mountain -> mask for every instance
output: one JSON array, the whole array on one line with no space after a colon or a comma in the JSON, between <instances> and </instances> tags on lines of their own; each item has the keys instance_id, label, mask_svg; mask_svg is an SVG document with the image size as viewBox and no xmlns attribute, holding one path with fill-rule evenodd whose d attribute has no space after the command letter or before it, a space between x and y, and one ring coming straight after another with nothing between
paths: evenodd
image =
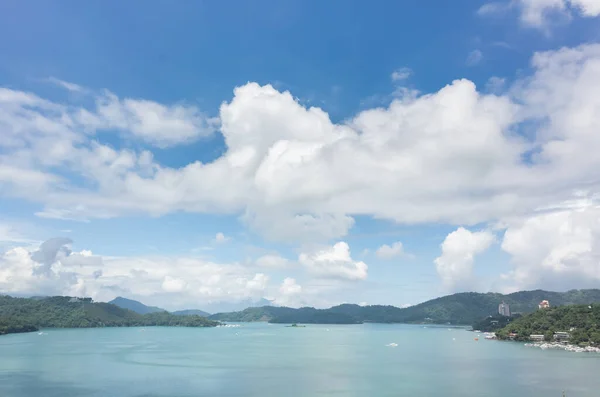
<instances>
[{"instance_id":1,"label":"mountain","mask_svg":"<svg viewBox=\"0 0 600 397\"><path fill-rule=\"evenodd\" d=\"M145 314L159 312L163 312L167 310L156 307L144 305L144 304L138 301L133 300L121 297L117 297L109 302L108 303L115 305L119 307L133 311L140 314Z\"/></svg>"},{"instance_id":2,"label":"mountain","mask_svg":"<svg viewBox=\"0 0 600 397\"><path fill-rule=\"evenodd\" d=\"M553 307L546 309L541 309L510 322L507 326L496 332L499 339L507 339L510 333L516 333L515 340L529 340L530 335L535 334L540 335L544 335L546 341L552 341L555 332L568 332L570 336L569 340L570 344L589 343L600 344L600 304L587 305L571 305L567 306Z\"/></svg>"},{"instance_id":3,"label":"mountain","mask_svg":"<svg viewBox=\"0 0 600 397\"><path fill-rule=\"evenodd\" d=\"M197 315L203 317L208 317L211 315L210 314L201 310L195 309L187 309L189 310L184 310L174 311L170 314L182 316Z\"/></svg>"},{"instance_id":4,"label":"mountain","mask_svg":"<svg viewBox=\"0 0 600 397\"><path fill-rule=\"evenodd\" d=\"M16 298L5 296L0 296L0 316L2 327L9 330L21 329L25 330L30 327L41 328L77 328L127 326L174 326L209 327L218 325L218 323L196 315L186 316L176 316L164 311L144 314L140 314L130 310L119 307L110 303L94 302L89 298L81 299L59 296L40 299Z\"/></svg>"},{"instance_id":5,"label":"mountain","mask_svg":"<svg viewBox=\"0 0 600 397\"><path fill-rule=\"evenodd\" d=\"M241 311L247 308L258 307L271 306L275 306L272 301L268 300L264 298L258 300L248 299L237 302L229 302L225 301L217 302L212 302L207 304L203 304L203 310L209 313L217 313L234 312Z\"/></svg>"},{"instance_id":6,"label":"mountain","mask_svg":"<svg viewBox=\"0 0 600 397\"><path fill-rule=\"evenodd\" d=\"M511 306L511 312L527 313L536 310L540 301L548 299L553 306L577 304L587 304L600 302L600 290L596 289L588 290L572 290L564 293L539 290L531 291L522 291L505 295L497 293L459 293L438 298L407 308L400 308L392 306L375 305L371 306L361 306L353 304L345 304L326 309L319 310L311 308L294 309L290 308L276 308L272 307L250 308L239 312L214 314L208 318L221 321L261 321L295 323L301 323L305 319L315 322L323 318L334 319L333 315L343 315L344 323L352 322L405 323L421 323L425 322L462 325L470 325L483 318L497 314L499 304L503 301ZM307 313L314 313L313 317L307 317ZM331 317L325 315L330 313Z\"/></svg>"},{"instance_id":7,"label":"mountain","mask_svg":"<svg viewBox=\"0 0 600 397\"><path fill-rule=\"evenodd\" d=\"M283 307L263 306L265 307L248 308L240 312L222 313L218 313L210 316L209 319L220 321L243 322L250 322L267 321L271 323L278 323L331 324L357 324L362 322L362 321L350 315L342 313L337 313L328 309L318 309L307 307L298 309Z\"/></svg>"}]
</instances>

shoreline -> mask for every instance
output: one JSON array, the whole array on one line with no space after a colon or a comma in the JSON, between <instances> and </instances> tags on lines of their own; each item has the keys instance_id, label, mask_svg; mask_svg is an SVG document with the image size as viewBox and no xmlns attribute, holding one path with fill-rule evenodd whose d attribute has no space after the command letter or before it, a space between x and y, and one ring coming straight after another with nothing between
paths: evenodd
<instances>
[{"instance_id":1,"label":"shoreline","mask_svg":"<svg viewBox=\"0 0 600 397\"><path fill-rule=\"evenodd\" d=\"M563 344L555 342L535 342L531 343L525 343L524 346L527 347L539 348L543 350L551 349L556 350L562 350L579 353L600 353L600 348L591 346L586 347L582 347L570 344Z\"/></svg>"}]
</instances>

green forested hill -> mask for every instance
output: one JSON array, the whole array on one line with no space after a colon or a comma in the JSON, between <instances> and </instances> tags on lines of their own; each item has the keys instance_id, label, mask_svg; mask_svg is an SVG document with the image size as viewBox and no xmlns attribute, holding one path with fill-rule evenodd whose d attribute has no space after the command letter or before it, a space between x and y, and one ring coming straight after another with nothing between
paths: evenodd
<instances>
[{"instance_id":1,"label":"green forested hill","mask_svg":"<svg viewBox=\"0 0 600 397\"><path fill-rule=\"evenodd\" d=\"M517 333L516 340L528 340L531 334L545 335L547 340L552 340L554 332L569 332L571 336L570 343L592 342L596 344L600 344L600 304L595 304L589 305L585 304L583 305L571 305L538 310L532 313L528 314L509 323L507 326L496 332L497 336L501 339L506 339L510 333Z\"/></svg>"},{"instance_id":2,"label":"green forested hill","mask_svg":"<svg viewBox=\"0 0 600 397\"><path fill-rule=\"evenodd\" d=\"M375 305L371 306L362 306L351 304L345 304L322 310L310 308L294 309L290 308L265 306L260 308L249 308L243 311L228 313L219 313L208 318L223 321L266 321L282 323L331 323L335 322L344 323L376 322L383 323L420 323L425 322L470 325L488 316L497 314L498 305L503 301L509 304L512 312L528 313L536 310L540 301L549 299L551 306L558 306L576 304L600 303L600 290L596 289L588 290L574 290L562 293L539 290L531 291L523 291L505 295L496 293L459 293L434 299L408 308L400 308L392 306Z\"/></svg>"},{"instance_id":3,"label":"green forested hill","mask_svg":"<svg viewBox=\"0 0 600 397\"><path fill-rule=\"evenodd\" d=\"M171 312L171 314L176 315L184 316L197 315L202 317L206 317L210 316L210 314L204 311L197 309L187 309L185 310L180 310Z\"/></svg>"},{"instance_id":4,"label":"green forested hill","mask_svg":"<svg viewBox=\"0 0 600 397\"><path fill-rule=\"evenodd\" d=\"M201 327L216 326L218 323L199 316L178 316L163 312L150 313L142 315L126 309L107 303L93 303L89 300L82 302L70 302L71 297L51 297L39 299L15 298L7 296L0 296L0 328L4 324L3 328L7 333L10 326L14 333L19 327L25 330L29 327L47 328L73 328L127 326L182 326Z\"/></svg>"},{"instance_id":5,"label":"green forested hill","mask_svg":"<svg viewBox=\"0 0 600 397\"><path fill-rule=\"evenodd\" d=\"M248 308L240 312L222 313L214 314L208 318L220 321L247 322L267 321L273 323L294 323L317 324L355 324L363 322L351 315L336 312L329 309L324 310L307 307L298 309L283 307L263 306L265 307Z\"/></svg>"}]
</instances>

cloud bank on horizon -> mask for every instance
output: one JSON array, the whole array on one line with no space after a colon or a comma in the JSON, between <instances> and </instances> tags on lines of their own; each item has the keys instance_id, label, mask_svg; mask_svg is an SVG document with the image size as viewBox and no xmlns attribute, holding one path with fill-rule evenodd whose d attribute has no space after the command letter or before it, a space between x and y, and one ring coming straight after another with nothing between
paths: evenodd
<instances>
[{"instance_id":1,"label":"cloud bank on horizon","mask_svg":"<svg viewBox=\"0 0 600 397\"><path fill-rule=\"evenodd\" d=\"M425 94L408 83L419 71L404 67L392 71L391 81L401 85L388 105L362 109L337 122L323 107L308 105L287 91L270 84L250 82L237 86L214 115L193 102L165 102L117 95L118 87L99 90L51 77L46 81L70 93L66 98L10 87L0 87L0 196L27 204L40 222L87 223L91 226L137 217L159 219L180 213L234 219L240 227L238 232L214 230L204 250L214 256L153 253L142 255L113 255L101 248L103 255L95 255L88 249L73 251L78 236L59 238L49 234L37 243L17 229L12 216L0 221L0 293L23 295L59 294L86 295L106 301L120 294L170 308L200 307L208 302L272 299L278 304L324 306L353 299L364 286L389 280L388 274L370 278L383 262L394 262L397 280L410 283L415 274L406 268L427 265L439 278L430 284L444 292L593 287L600 285L600 95L600 43L589 43L532 53L528 71L512 78L489 76L487 88L462 77ZM406 227L409 232L424 225L443 225L452 229L436 242L432 258L423 265L404 240L374 241L359 260L359 249L353 247L364 218ZM521 0L486 4L476 13L483 18L516 6L524 23L537 27L546 26L549 14L558 12L571 17L594 18L600 15L599 0ZM223 139L223 150L214 160L191 160L178 167L159 159L165 151L190 149L214 139ZM232 259L219 259L217 251L235 250L239 233L255 234L268 248ZM492 251L506 264L479 271L478 259ZM472 50L467 56L468 67L477 68L485 59L481 50Z\"/></svg>"}]
</instances>

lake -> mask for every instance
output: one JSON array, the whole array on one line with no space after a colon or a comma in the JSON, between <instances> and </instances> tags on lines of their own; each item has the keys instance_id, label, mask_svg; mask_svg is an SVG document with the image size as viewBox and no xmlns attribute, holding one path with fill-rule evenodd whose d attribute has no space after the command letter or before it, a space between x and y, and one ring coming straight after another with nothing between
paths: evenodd
<instances>
[{"instance_id":1,"label":"lake","mask_svg":"<svg viewBox=\"0 0 600 397\"><path fill-rule=\"evenodd\" d=\"M268 396L421 396L560 397L565 389L568 397L600 396L600 355L535 349L516 343L473 339L476 335L463 329L412 325L308 325L305 329L260 323L244 324L237 328L168 328L164 327L47 330L41 335L34 333L0 336L0 397L63 397L86 396L127 397ZM395 342L397 347L385 346Z\"/></svg>"}]
</instances>

